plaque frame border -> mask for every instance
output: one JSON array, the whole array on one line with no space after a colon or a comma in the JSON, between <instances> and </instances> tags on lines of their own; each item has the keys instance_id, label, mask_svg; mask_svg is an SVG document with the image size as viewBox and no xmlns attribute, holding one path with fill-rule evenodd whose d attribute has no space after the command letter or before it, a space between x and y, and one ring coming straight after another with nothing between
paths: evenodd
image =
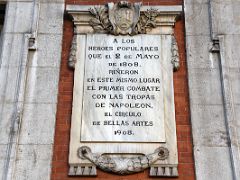
<instances>
[{"instance_id":1,"label":"plaque frame border","mask_svg":"<svg viewBox=\"0 0 240 180\"><path fill-rule=\"evenodd\" d=\"M75 68L79 73L78 68L84 68L84 61L77 62L77 59L85 59L85 48L80 47L85 47L86 41L86 34L90 34L95 33L89 22L92 17L89 10L92 6L67 5L66 11L73 16L74 29L74 33L69 59L69 66ZM174 35L174 30L173 28L176 21L180 15L182 11L182 6L142 6L140 11L146 11L151 8L157 10L159 13L156 19L157 24L155 28L146 33L148 34L167 35L171 36L172 40L171 49L172 56L170 61L172 62L174 71L179 68L179 60L177 44ZM84 93L77 91L74 87L73 100L72 114L71 133L70 138L69 161L70 168L69 169L69 176L96 176L97 174L96 165L91 162L87 159L83 160L80 159L77 154L77 150L82 146L80 143L80 138L78 141L78 136L80 136L80 131L81 127L76 125L76 115L78 110L74 106L76 100L76 96L81 97ZM166 127L170 127L171 137L171 142L164 143L160 143L162 147L169 149L169 159L162 161L158 161L151 166L150 171L150 176L169 177L178 177L178 172L177 168L178 164L177 145L176 134L175 111L174 100L174 96L173 95L172 100L174 118L171 119L170 125L164 126ZM152 153L155 149L159 147L159 143L154 145L149 148L147 143L144 148L143 154ZM79 81L83 83L83 75L79 74L76 78L74 72L74 86L78 86ZM171 73L172 79L171 86L172 92L170 93L174 94L173 83L173 73ZM135 145L128 143L129 149L134 148ZM97 150L96 153L100 153ZM109 153L115 153L110 151Z\"/></svg>"}]
</instances>

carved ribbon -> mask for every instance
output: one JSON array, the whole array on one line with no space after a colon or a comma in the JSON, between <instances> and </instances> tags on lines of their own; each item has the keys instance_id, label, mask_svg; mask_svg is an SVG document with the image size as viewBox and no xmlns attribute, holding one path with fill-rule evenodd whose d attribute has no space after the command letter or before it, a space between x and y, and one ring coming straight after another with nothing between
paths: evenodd
<instances>
[{"instance_id":1,"label":"carved ribbon","mask_svg":"<svg viewBox=\"0 0 240 180\"><path fill-rule=\"evenodd\" d=\"M147 168L151 166L152 164L158 160L164 160L168 158L169 154L169 152L167 148L161 147L157 148L154 153L146 155L141 155L137 157L130 158L116 157L111 157L107 155L92 153L90 148L86 146L83 146L78 149L78 156L82 159L87 159L97 166L99 168L105 171L122 175L126 174L130 174L142 171Z\"/></svg>"}]
</instances>

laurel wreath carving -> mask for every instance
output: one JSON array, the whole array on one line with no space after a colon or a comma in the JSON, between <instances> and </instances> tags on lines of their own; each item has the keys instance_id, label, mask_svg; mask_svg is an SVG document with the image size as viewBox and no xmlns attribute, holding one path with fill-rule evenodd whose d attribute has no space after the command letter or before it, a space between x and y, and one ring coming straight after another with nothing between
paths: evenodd
<instances>
[{"instance_id":1,"label":"laurel wreath carving","mask_svg":"<svg viewBox=\"0 0 240 180\"><path fill-rule=\"evenodd\" d=\"M138 33L142 34L146 34L148 29L150 30L156 27L156 18L158 15L158 14L157 10L152 9L148 9L150 10L145 11L140 17L138 22L136 26L137 26L137 29Z\"/></svg>"},{"instance_id":2,"label":"laurel wreath carving","mask_svg":"<svg viewBox=\"0 0 240 180\"><path fill-rule=\"evenodd\" d=\"M96 32L109 33L114 34L113 29L113 27L109 19L108 10L109 9L105 6L106 7L98 7L90 8L89 11L94 17L90 19L90 24L94 30ZM152 29L156 27L156 17L157 17L159 13L157 10L153 9L150 9L142 13L135 28L133 32L133 34L145 34Z\"/></svg>"},{"instance_id":3,"label":"laurel wreath carving","mask_svg":"<svg viewBox=\"0 0 240 180\"><path fill-rule=\"evenodd\" d=\"M94 17L95 18L91 18L89 24L93 27L94 31L98 32L101 31L111 32L112 28L112 26L109 20L108 13L108 9L105 7L93 7L95 8L90 8L89 11Z\"/></svg>"}]
</instances>

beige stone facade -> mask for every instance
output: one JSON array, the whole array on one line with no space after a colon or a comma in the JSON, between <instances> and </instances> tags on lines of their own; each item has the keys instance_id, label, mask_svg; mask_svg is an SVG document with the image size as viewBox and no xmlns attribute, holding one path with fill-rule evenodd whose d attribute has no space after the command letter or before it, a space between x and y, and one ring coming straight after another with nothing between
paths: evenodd
<instances>
[{"instance_id":1,"label":"beige stone facade","mask_svg":"<svg viewBox=\"0 0 240 180\"><path fill-rule=\"evenodd\" d=\"M5 1L1 0L0 4L6 4L0 8L1 14L5 14L4 23L1 31L0 60L0 176L1 180L30 180L34 179L39 180L51 179L52 170L54 137L59 87L61 55L63 56L62 50L65 4L64 0L11 0ZM240 53L239 49L240 35L240 2L236 0L186 0L182 3L184 12L185 32L185 42L188 76L188 87L190 103L190 115L193 143L193 150L196 179L201 180L210 180L214 179L221 180L240 180L240 96L239 92L240 86ZM77 1L71 2L73 7Z\"/></svg>"}]
</instances>

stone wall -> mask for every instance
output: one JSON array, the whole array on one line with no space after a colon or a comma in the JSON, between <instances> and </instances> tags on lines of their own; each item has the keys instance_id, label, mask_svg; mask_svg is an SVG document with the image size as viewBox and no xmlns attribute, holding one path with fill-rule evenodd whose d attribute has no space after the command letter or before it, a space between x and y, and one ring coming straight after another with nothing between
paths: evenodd
<instances>
[{"instance_id":1,"label":"stone wall","mask_svg":"<svg viewBox=\"0 0 240 180\"><path fill-rule=\"evenodd\" d=\"M240 130L239 111L239 87L240 83L239 78L239 52L238 47L240 28L239 13L240 5L240 1L220 0L215 0L211 1L205 0L185 0L184 4L185 12L186 44L188 69L191 117L193 136L194 154L197 180L216 179L222 180L229 179L239 179L240 175L240 158L239 147L240 138L239 134Z\"/></svg>"},{"instance_id":2,"label":"stone wall","mask_svg":"<svg viewBox=\"0 0 240 180\"><path fill-rule=\"evenodd\" d=\"M73 33L73 25L68 15L63 16L65 4L82 4L86 5L105 4L106 0L91 1L79 0L30 0L12 0L4 1L0 0L1 3L6 3L6 13L3 31L0 60L0 176L2 180L11 179L74 179L67 176L68 170L68 154L72 101L73 79L73 70L68 68L67 62ZM174 73L174 84L179 164L179 179L186 180L195 179L194 166L195 162L196 179L204 180L215 179L222 180L229 179L239 179L240 175L240 136L239 132L240 126L239 116L240 106L239 100L240 78L239 48L240 34L240 1L231 0L174 0L150 0L143 3L147 5L180 5L184 3L184 14L181 20L176 23L175 34L178 44L180 56L180 70ZM146 171L138 174L120 177L98 171L98 179L150 179Z\"/></svg>"},{"instance_id":3,"label":"stone wall","mask_svg":"<svg viewBox=\"0 0 240 180\"><path fill-rule=\"evenodd\" d=\"M11 0L7 1L1 1L1 3L6 3L6 9L5 22L3 30L2 44L0 60L0 153L0 178L4 180L9 179L50 179L52 152L56 114L59 74L59 70L61 58L62 35L64 4L64 0L44 1L34 1Z\"/></svg>"}]
</instances>

